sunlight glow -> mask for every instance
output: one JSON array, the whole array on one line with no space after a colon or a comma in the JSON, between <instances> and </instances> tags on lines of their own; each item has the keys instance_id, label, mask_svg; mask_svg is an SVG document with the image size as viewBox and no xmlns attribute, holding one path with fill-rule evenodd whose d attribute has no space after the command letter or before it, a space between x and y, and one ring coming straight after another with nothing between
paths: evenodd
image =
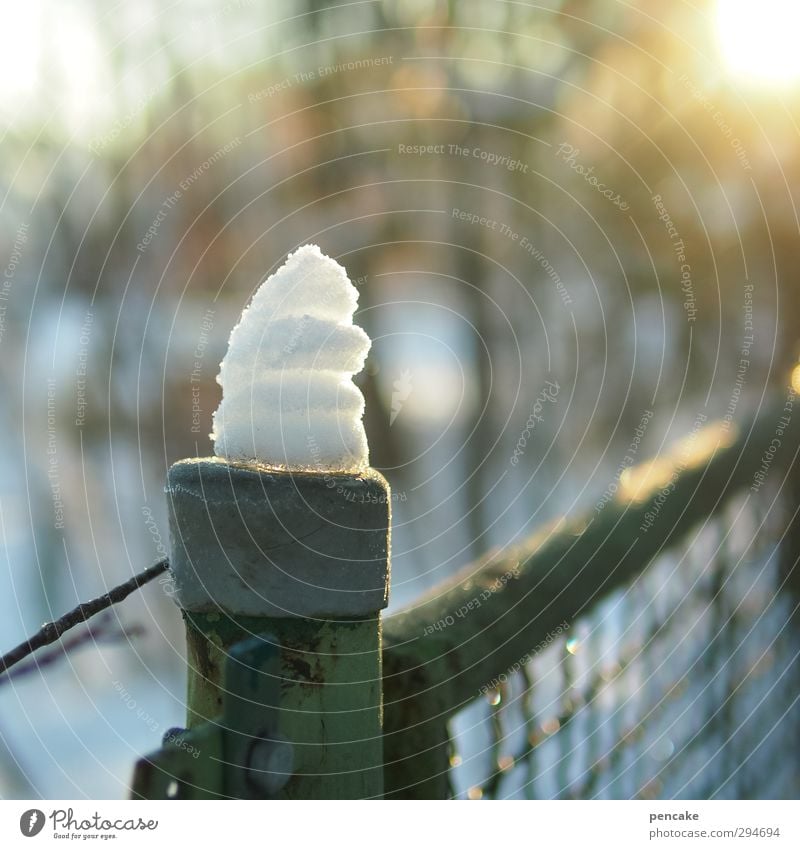
<instances>
[{"instance_id":1,"label":"sunlight glow","mask_svg":"<svg viewBox=\"0 0 800 849\"><path fill-rule=\"evenodd\" d=\"M800 363L793 368L790 379L791 388L796 394L800 394Z\"/></svg>"},{"instance_id":2,"label":"sunlight glow","mask_svg":"<svg viewBox=\"0 0 800 849\"><path fill-rule=\"evenodd\" d=\"M0 30L3 34L3 54L5 69L2 88L0 87L1 105L16 109L34 94L38 83L41 54L41 6L35 2L20 3L13 0L0 0Z\"/></svg>"},{"instance_id":3,"label":"sunlight glow","mask_svg":"<svg viewBox=\"0 0 800 849\"><path fill-rule=\"evenodd\" d=\"M775 84L788 83L800 80L800 51L797 47L797 34L800 29L800 2L796 0L717 0L716 27L721 54L731 71L754 82Z\"/></svg>"},{"instance_id":4,"label":"sunlight glow","mask_svg":"<svg viewBox=\"0 0 800 849\"><path fill-rule=\"evenodd\" d=\"M625 468L620 475L617 499L625 503L644 503L651 499L660 490L666 490L673 486L683 471L704 466L712 459L717 452L731 446L738 436L738 427L733 423L726 424L721 421L713 421L676 443L669 452L635 466Z\"/></svg>"},{"instance_id":5,"label":"sunlight glow","mask_svg":"<svg viewBox=\"0 0 800 849\"><path fill-rule=\"evenodd\" d=\"M108 66L86 12L81 6L57 2L53 0L0 0L0 31L3 35L5 72L0 90L0 113L4 118L26 121L40 121L56 115L61 124L78 137L94 135L102 119L107 120L112 111L104 91L109 75Z\"/></svg>"}]
</instances>

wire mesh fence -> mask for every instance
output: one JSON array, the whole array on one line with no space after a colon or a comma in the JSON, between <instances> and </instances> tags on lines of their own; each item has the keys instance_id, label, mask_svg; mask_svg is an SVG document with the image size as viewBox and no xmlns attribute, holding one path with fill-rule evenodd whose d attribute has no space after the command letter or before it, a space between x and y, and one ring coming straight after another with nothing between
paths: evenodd
<instances>
[{"instance_id":1,"label":"wire mesh fence","mask_svg":"<svg viewBox=\"0 0 800 849\"><path fill-rule=\"evenodd\" d=\"M451 720L451 779L455 796L463 798L796 798L800 790L800 762L786 752L796 752L800 736L797 596L787 582L785 544L781 546L787 505L776 503L775 494L762 489L757 498L743 492L712 519L701 523L626 587L618 590L553 639L514 674L501 676L486 693Z\"/></svg>"}]
</instances>

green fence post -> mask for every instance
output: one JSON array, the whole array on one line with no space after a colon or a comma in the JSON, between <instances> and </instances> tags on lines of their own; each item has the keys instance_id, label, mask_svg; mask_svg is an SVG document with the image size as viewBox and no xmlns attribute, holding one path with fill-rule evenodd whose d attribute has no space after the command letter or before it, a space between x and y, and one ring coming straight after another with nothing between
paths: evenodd
<instances>
[{"instance_id":1,"label":"green fence post","mask_svg":"<svg viewBox=\"0 0 800 849\"><path fill-rule=\"evenodd\" d=\"M230 649L255 635L279 644L278 686L264 686L263 693L276 692L278 704L241 705L249 721L236 724L258 734L253 718L277 709L277 750L269 739L254 763L242 764L246 747L238 746L223 784L227 795L248 795L240 790L242 767L256 774L249 795L286 798L378 798L383 792L381 613L389 598L390 493L387 482L373 469L361 474L327 474L283 472L209 458L181 461L170 468L168 479L172 568L178 602L186 623L188 673L187 722L189 730L221 719L224 704L228 711L244 676L230 674Z\"/></svg>"}]
</instances>

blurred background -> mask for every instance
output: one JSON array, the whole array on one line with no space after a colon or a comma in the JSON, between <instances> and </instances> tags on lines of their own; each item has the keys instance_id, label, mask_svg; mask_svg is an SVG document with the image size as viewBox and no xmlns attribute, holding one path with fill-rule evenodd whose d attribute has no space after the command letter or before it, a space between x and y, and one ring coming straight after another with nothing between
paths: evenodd
<instances>
[{"instance_id":1,"label":"blurred background","mask_svg":"<svg viewBox=\"0 0 800 849\"><path fill-rule=\"evenodd\" d=\"M357 321L375 341L359 382L365 394L372 463L389 478L394 492L392 611L398 609L489 549L514 543L556 517L593 512L628 466L660 451L692 430L701 415L734 423L754 414L771 388L783 389L796 358L800 56L794 44L800 14L791 2L698 2L362 0L334 5L298 0L116 4L91 0L0 2L5 68L0 94L0 266L0 367L3 383L0 470L0 648L11 648L42 623L131 576L162 555L168 543L163 485L167 466L185 456L210 454L211 414L221 398L215 379L231 328L260 282L298 246L311 241L344 265L361 293ZM6 797L123 798L136 756L159 747L162 733L183 721L185 674L181 615L157 581L119 608L103 633L59 662L0 686L0 794Z\"/></svg>"}]
</instances>

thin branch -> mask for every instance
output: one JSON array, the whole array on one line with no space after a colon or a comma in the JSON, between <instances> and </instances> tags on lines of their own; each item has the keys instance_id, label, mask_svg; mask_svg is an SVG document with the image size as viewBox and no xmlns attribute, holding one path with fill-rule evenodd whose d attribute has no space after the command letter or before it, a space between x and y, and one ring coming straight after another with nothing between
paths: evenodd
<instances>
[{"instance_id":1,"label":"thin branch","mask_svg":"<svg viewBox=\"0 0 800 849\"><path fill-rule=\"evenodd\" d=\"M66 631L126 598L132 593L167 570L169 566L168 558L164 558L155 564L102 596L79 605L71 611L53 622L47 623L34 635L0 658L0 675L4 674L14 665L38 649L56 642Z\"/></svg>"},{"instance_id":2,"label":"thin branch","mask_svg":"<svg viewBox=\"0 0 800 849\"><path fill-rule=\"evenodd\" d=\"M34 673L63 659L70 653L87 644L113 643L123 639L128 640L144 634L144 628L138 624L126 627L120 626L114 627L108 612L93 624L89 624L82 632L64 638L59 645L42 652L35 658L24 663L20 663L0 676L0 686Z\"/></svg>"}]
</instances>

